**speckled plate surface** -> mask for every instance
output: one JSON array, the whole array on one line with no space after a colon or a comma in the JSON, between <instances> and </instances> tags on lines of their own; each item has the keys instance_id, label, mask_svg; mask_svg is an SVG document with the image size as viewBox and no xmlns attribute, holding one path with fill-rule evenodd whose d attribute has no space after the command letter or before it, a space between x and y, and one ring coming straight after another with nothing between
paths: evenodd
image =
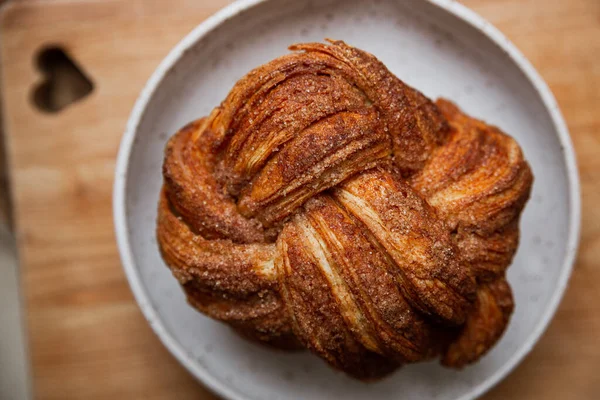
<instances>
[{"instance_id":1,"label":"speckled plate surface","mask_svg":"<svg viewBox=\"0 0 600 400\"><path fill-rule=\"evenodd\" d=\"M435 399L460 399L475 398L503 378L531 349L554 314L569 277L578 242L580 211L579 186L573 149L558 107L547 87L523 56L494 27L459 4L445 0L372 1L356 0L243 0L229 6L196 28L163 61L145 87L133 111L119 152L114 193L116 231L123 264L136 299L150 324L166 346L194 376L223 397L231 399ZM236 80L253 68L286 52L289 43L321 40L326 37L342 39L377 56L402 79L432 97L447 96L472 115L497 125L517 139L536 174L533 193L522 219L520 249L508 274L516 299L516 309L508 330L498 345L478 363L461 371L446 370L434 362L405 367L380 383L362 384L328 368L320 359L308 353L287 354L266 349L240 339L230 329L199 314L186 304L184 295L159 256L154 231L164 145L169 135L186 123L207 113L224 98Z\"/></svg>"}]
</instances>

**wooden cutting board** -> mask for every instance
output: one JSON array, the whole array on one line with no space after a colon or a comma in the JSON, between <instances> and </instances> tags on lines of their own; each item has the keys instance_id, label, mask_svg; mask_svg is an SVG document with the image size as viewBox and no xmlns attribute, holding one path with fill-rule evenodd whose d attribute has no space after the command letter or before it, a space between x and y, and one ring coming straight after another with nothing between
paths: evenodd
<instances>
[{"instance_id":1,"label":"wooden cutting board","mask_svg":"<svg viewBox=\"0 0 600 400\"><path fill-rule=\"evenodd\" d=\"M166 399L214 399L170 355L153 334L134 301L120 266L113 230L111 204L113 173L118 145L130 110L142 86L168 50L196 25L229 1L225 0L145 0L26 0L9 2L1 11L2 97L16 230L20 252L35 397L46 399ZM568 292L551 326L528 358L503 382L484 397L488 399L593 399L600 394L600 222L600 100L600 4L599 0L465 0L465 4L495 24L525 53L549 84L555 94L567 120L579 158L584 212L581 250ZM38 110L32 101L32 94L43 79L35 64L36 54L47 45L61 45L94 83L92 94L54 115Z\"/></svg>"}]
</instances>

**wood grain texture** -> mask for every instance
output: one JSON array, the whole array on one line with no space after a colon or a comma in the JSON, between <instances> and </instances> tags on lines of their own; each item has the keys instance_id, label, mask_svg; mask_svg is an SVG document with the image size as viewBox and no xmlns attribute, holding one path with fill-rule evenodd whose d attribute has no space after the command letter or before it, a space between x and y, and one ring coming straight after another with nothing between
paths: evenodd
<instances>
[{"instance_id":1,"label":"wood grain texture","mask_svg":"<svg viewBox=\"0 0 600 400\"><path fill-rule=\"evenodd\" d=\"M1 45L4 118L13 194L14 220L18 234L36 398L44 399L75 399L140 398L215 399L172 358L151 331L133 299L120 266L113 232L111 202L113 172L118 145L130 110L145 81L173 45L202 20L230 1L226 0L172 0L168 2L147 0L25 0L11 2L1 10ZM583 212L582 242L577 264L567 293L552 324L532 353L508 378L486 395L485 399L532 399L595 398L600 391L600 345L600 307L597 298L600 288L600 209L596 205L600 200L600 93L600 3L596 0L464 0L465 4L492 22L520 48L550 85L565 115L577 151L582 182ZM62 44L92 77L96 86L93 94L58 114L43 114L30 103L31 90L41 78L33 62L36 52L46 44Z\"/></svg>"}]
</instances>

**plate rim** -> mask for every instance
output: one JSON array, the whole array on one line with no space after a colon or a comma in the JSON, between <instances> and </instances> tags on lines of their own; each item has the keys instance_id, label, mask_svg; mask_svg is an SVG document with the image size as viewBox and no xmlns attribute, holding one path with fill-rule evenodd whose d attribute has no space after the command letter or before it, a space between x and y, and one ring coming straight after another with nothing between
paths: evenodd
<instances>
[{"instance_id":1,"label":"plate rim","mask_svg":"<svg viewBox=\"0 0 600 400\"><path fill-rule=\"evenodd\" d=\"M113 219L116 238L122 266L136 301L149 325L167 349L194 377L218 395L230 400L248 400L245 396L222 382L196 363L167 329L151 304L135 263L129 238L129 231L126 214L126 203L127 175L131 152L138 127L147 105L162 80L187 51L192 46L220 25L238 14L259 4L276 0L238 0L221 9L198 25L177 44L159 64L138 96L127 123L118 151L113 189ZM581 207L580 184L575 152L567 126L554 96L546 83L529 61L508 38L489 22L467 7L453 0L423 0L449 13L482 33L503 50L530 81L550 115L560 143L567 171L569 211L568 235L565 253L557 283L557 287L551 298L545 311L525 342L511 358L488 378L474 386L471 391L456 400L465 400L479 397L503 380L531 351L546 330L557 310L566 290L574 265L580 239Z\"/></svg>"}]
</instances>

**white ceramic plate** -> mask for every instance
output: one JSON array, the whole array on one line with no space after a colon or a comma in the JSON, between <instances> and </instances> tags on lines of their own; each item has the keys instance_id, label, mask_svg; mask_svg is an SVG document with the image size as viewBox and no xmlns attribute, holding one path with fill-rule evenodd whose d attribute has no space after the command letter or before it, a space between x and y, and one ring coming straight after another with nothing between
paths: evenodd
<instances>
[{"instance_id":1,"label":"white ceramic plate","mask_svg":"<svg viewBox=\"0 0 600 400\"><path fill-rule=\"evenodd\" d=\"M567 284L577 247L580 216L579 184L573 149L562 116L548 88L528 62L503 35L477 15L453 1L439 0L381 1L347 0L244 0L233 4L198 26L166 57L144 88L133 111L122 142L117 165L114 198L116 231L123 264L136 298L146 318L166 346L190 372L215 392L228 399L434 399L463 399L477 397L508 374L532 348L552 317ZM244 341L226 327L203 316L187 305L182 292L159 256L154 231L164 145L169 135L191 120L206 114L224 98L236 80L253 68L285 53L289 43L321 40L326 37L342 39L377 56L402 79L434 98L442 95L453 100L471 114L501 127L517 139L534 171L535 181L532 196L522 218L520 248L508 275L516 298L516 309L509 328L499 344L477 364L460 371L445 370L435 362L405 367L385 380L372 384L360 383L328 368L320 359L308 353L292 354L272 351Z\"/></svg>"}]
</instances>

